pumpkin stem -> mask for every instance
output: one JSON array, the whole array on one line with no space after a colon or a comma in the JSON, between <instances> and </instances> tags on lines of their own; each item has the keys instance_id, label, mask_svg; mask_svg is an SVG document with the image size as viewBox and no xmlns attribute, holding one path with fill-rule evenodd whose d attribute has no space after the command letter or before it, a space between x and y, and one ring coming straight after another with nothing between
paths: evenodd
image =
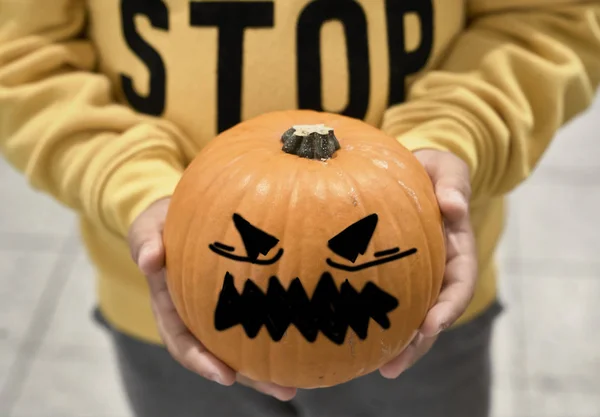
<instances>
[{"instance_id":1,"label":"pumpkin stem","mask_svg":"<svg viewBox=\"0 0 600 417\"><path fill-rule=\"evenodd\" d=\"M308 159L321 160L326 160L331 158L336 151L340 149L340 145L334 134L333 129L322 124L317 124L313 125L297 125L292 127L283 134L281 139L283 144L282 150L287 153Z\"/></svg>"}]
</instances>

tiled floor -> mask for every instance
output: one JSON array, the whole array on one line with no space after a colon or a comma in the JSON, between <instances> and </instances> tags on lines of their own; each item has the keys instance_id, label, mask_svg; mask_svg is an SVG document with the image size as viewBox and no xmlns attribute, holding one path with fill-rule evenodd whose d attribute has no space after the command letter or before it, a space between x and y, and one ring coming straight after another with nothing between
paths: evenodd
<instances>
[{"instance_id":1,"label":"tiled floor","mask_svg":"<svg viewBox=\"0 0 600 417\"><path fill-rule=\"evenodd\" d=\"M568 126L558 137L531 179L511 196L509 223L501 248L501 294L507 310L498 323L494 343L494 364L496 376L494 391L494 417L600 417L600 212L600 141L593 131L600 128L600 100L590 113ZM127 417L131 415L124 400L109 344L105 336L89 319L94 297L91 268L81 250L74 219L70 213L47 198L30 191L21 177L0 160L0 193L4 201L0 208L0 417Z\"/></svg>"}]
</instances>

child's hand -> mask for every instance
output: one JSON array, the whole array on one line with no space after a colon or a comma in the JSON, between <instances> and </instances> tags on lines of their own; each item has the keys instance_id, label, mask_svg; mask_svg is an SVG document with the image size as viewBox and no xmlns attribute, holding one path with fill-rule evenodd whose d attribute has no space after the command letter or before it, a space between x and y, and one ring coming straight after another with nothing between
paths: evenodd
<instances>
[{"instance_id":1,"label":"child's hand","mask_svg":"<svg viewBox=\"0 0 600 417\"><path fill-rule=\"evenodd\" d=\"M237 382L284 401L292 399L296 395L296 390L292 388L286 388L271 384L252 381L239 375L209 352L188 330L178 314L169 294L165 277L164 263L165 259L162 235L165 220L170 199L166 198L154 203L135 220L130 229L128 239L132 257L147 279L149 285L152 309L155 316L160 335L167 349L174 359L186 368L210 380L229 386Z\"/></svg>"},{"instance_id":2,"label":"child's hand","mask_svg":"<svg viewBox=\"0 0 600 417\"><path fill-rule=\"evenodd\" d=\"M423 324L412 343L397 357L382 367L379 372L386 378L396 378L428 352L433 345L439 333L449 327L463 314L472 298L477 278L477 258L474 234L471 226L469 214L469 201L471 192L469 170L466 164L459 158L451 153L434 150L421 150L414 153L428 173L434 185L437 198L444 219L447 245L447 260L442 291L436 303L430 310Z\"/></svg>"}]
</instances>

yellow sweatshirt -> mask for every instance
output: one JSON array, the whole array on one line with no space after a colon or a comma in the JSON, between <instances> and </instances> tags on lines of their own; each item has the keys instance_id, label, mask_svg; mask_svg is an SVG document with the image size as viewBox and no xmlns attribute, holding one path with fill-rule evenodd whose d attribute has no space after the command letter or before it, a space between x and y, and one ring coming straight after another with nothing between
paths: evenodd
<instances>
[{"instance_id":1,"label":"yellow sweatshirt","mask_svg":"<svg viewBox=\"0 0 600 417\"><path fill-rule=\"evenodd\" d=\"M270 110L306 108L336 112L359 118L394 135L411 150L428 147L455 152L471 167L473 188L472 217L476 233L481 274L474 299L459 323L472 318L492 302L496 294L493 254L503 227L503 196L530 175L558 128L589 106L600 78L600 1L554 0L283 0L242 1L136 0L0 0L0 148L9 162L26 175L32 185L79 213L84 241L97 270L99 306L113 326L145 341L160 342L149 304L147 285L131 260L125 238L131 221L154 200L171 194L186 166L198 151L219 132L240 121Z\"/></svg>"}]
</instances>

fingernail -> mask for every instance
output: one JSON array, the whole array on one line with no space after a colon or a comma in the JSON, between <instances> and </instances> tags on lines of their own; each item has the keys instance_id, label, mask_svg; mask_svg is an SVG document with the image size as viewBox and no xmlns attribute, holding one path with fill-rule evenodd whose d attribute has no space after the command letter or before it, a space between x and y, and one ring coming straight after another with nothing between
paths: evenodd
<instances>
[{"instance_id":1,"label":"fingernail","mask_svg":"<svg viewBox=\"0 0 600 417\"><path fill-rule=\"evenodd\" d=\"M152 254L156 251L157 247L154 243L150 243L142 246L139 253L137 261L137 266L141 269L143 273L148 274L152 272L148 264L150 258Z\"/></svg>"},{"instance_id":2,"label":"fingernail","mask_svg":"<svg viewBox=\"0 0 600 417\"><path fill-rule=\"evenodd\" d=\"M139 252L138 259L138 263L140 262L146 257L154 250L154 246L153 244L149 244L147 243L142 246Z\"/></svg>"},{"instance_id":3,"label":"fingernail","mask_svg":"<svg viewBox=\"0 0 600 417\"><path fill-rule=\"evenodd\" d=\"M221 385L224 385L221 379L218 374L210 374L209 376L208 374L208 379Z\"/></svg>"},{"instance_id":4,"label":"fingernail","mask_svg":"<svg viewBox=\"0 0 600 417\"><path fill-rule=\"evenodd\" d=\"M467 201L464 195L460 192L456 190L451 190L447 195L449 200L453 201L454 203L462 205L466 205Z\"/></svg>"},{"instance_id":5,"label":"fingernail","mask_svg":"<svg viewBox=\"0 0 600 417\"><path fill-rule=\"evenodd\" d=\"M277 391L273 392L273 391L269 393L272 397L273 396L280 401L285 402L289 401L296 395L285 392L281 392Z\"/></svg>"}]
</instances>

